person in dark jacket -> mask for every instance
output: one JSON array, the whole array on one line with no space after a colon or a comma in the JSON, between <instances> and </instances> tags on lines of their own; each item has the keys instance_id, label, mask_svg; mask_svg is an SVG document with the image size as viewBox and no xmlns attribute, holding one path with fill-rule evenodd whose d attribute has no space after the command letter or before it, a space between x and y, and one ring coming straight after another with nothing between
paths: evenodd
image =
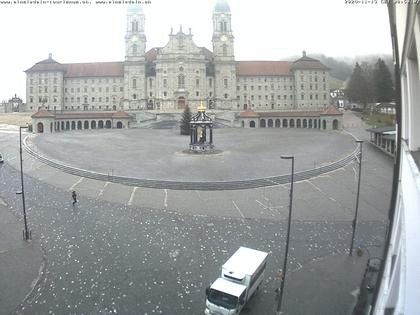
<instances>
[{"instance_id":1,"label":"person in dark jacket","mask_svg":"<svg viewBox=\"0 0 420 315\"><path fill-rule=\"evenodd\" d=\"M75 191L72 191L73 207L75 204L76 202L77 204L77 195Z\"/></svg>"}]
</instances>

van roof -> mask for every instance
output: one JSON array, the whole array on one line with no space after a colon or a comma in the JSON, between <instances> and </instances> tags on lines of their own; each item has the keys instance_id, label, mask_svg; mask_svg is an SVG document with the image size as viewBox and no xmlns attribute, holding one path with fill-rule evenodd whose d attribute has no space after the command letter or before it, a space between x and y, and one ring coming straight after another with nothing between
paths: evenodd
<instances>
[{"instance_id":1,"label":"van roof","mask_svg":"<svg viewBox=\"0 0 420 315\"><path fill-rule=\"evenodd\" d=\"M262 264L267 257L268 253L248 248L244 247L240 247L228 260L222 267L225 271L230 271L236 274L243 273L241 274L249 275L253 274L258 267Z\"/></svg>"},{"instance_id":2,"label":"van roof","mask_svg":"<svg viewBox=\"0 0 420 315\"><path fill-rule=\"evenodd\" d=\"M233 296L238 297L246 290L246 286L236 283L229 281L223 278L219 278L211 285L211 289L212 289L229 294Z\"/></svg>"}]
</instances>

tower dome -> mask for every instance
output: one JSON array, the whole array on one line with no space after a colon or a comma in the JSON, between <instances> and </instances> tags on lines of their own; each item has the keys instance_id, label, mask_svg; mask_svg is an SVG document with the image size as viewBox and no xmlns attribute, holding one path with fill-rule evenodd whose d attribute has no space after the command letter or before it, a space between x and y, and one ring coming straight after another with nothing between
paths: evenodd
<instances>
[{"instance_id":1,"label":"tower dome","mask_svg":"<svg viewBox=\"0 0 420 315\"><path fill-rule=\"evenodd\" d=\"M130 14L141 14L145 13L143 11L143 7L141 5L135 4L130 4L127 9L127 13Z\"/></svg>"},{"instance_id":2,"label":"tower dome","mask_svg":"<svg viewBox=\"0 0 420 315\"><path fill-rule=\"evenodd\" d=\"M213 12L216 13L230 13L230 9L229 5L226 0L217 0L216 4L215 4Z\"/></svg>"}]
</instances>

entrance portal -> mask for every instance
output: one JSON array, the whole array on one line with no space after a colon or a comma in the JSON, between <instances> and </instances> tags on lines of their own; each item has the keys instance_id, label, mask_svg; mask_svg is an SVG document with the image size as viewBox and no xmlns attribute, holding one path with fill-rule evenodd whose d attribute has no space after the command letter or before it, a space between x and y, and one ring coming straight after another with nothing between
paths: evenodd
<instances>
[{"instance_id":1,"label":"entrance portal","mask_svg":"<svg viewBox=\"0 0 420 315\"><path fill-rule=\"evenodd\" d=\"M186 101L185 98L181 96L181 97L178 98L177 109L185 109L186 105Z\"/></svg>"}]
</instances>

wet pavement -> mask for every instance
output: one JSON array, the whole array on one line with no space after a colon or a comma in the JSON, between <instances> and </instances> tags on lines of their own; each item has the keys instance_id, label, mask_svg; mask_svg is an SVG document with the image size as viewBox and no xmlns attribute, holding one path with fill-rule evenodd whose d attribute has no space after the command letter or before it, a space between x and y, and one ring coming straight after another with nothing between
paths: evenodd
<instances>
[{"instance_id":1,"label":"wet pavement","mask_svg":"<svg viewBox=\"0 0 420 315\"><path fill-rule=\"evenodd\" d=\"M42 178L36 170L38 165L25 157L25 165L31 176L25 176L25 185L29 224L33 237L32 243L21 242L21 200L15 193L20 187L18 172L11 161L0 167L0 222L9 222L7 234L1 233L0 250L1 293L6 292L8 287L24 288L22 294L10 292L1 302L1 314L179 314L203 314L205 301L204 288L217 278L222 264L241 245L269 252L267 271L262 288L246 307L243 314L274 314L276 303L274 290L280 285L278 275L282 265L286 232L287 186L270 191L244 191L249 195L256 195L259 201L271 206L253 212L240 202L248 200L239 192L231 192L229 198L235 198L224 202L226 195L216 194L187 201L187 194L194 196L196 192L181 194L169 192L166 200L153 197L153 190L141 191L143 198L151 198L151 203L136 203L136 196L109 184L88 185L79 194L79 202L72 208L70 190L84 182L45 169ZM304 196L313 185L309 183L296 184L294 216L292 224L288 271L283 306L284 314L350 314L368 255L348 257L351 232L352 204L354 189L353 168L349 167L341 173L319 178L314 183L317 188L311 190L308 199ZM390 172L390 163L372 149L367 149L363 202L360 209L362 218L357 227L355 247L369 248L369 255L379 252L385 231L386 208L389 188L386 180ZM207 204L218 197L222 200L214 205L219 209L207 213ZM31 259L19 259L18 250L35 253ZM226 207L233 200L244 216ZM340 179L347 182L348 192L339 189ZM29 266L19 265L16 261L30 261ZM2 281L8 274L12 275L9 282ZM340 215L333 214L334 205L339 210ZM178 204L168 198L181 200ZM178 207L185 201L185 209ZM59 178L67 185L57 183ZM312 197L318 204L311 204Z\"/></svg>"}]
</instances>

